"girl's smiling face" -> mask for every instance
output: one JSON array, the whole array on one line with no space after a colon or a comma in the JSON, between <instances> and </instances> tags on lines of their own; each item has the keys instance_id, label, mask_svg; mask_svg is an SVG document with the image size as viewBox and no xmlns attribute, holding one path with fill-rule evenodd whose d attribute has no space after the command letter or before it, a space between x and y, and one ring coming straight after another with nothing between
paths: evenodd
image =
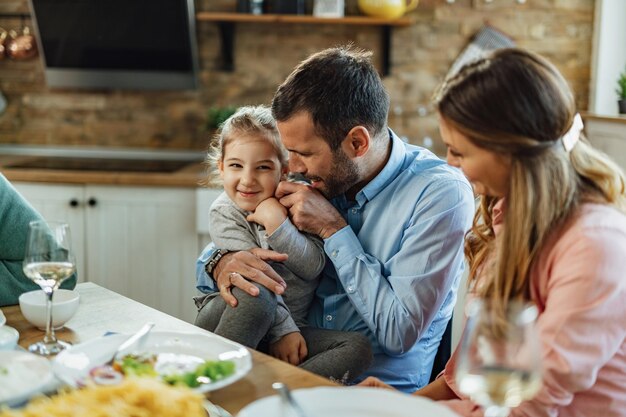
<instances>
[{"instance_id":1,"label":"girl's smiling face","mask_svg":"<svg viewBox=\"0 0 626 417\"><path fill-rule=\"evenodd\" d=\"M259 203L270 197L273 197L277 186L281 179L286 169L282 167L275 149L269 141L263 137L254 136L240 136L227 143L224 148L223 158L218 165L220 176L224 183L224 190L229 197L237 206L246 211L254 211Z\"/></svg>"}]
</instances>

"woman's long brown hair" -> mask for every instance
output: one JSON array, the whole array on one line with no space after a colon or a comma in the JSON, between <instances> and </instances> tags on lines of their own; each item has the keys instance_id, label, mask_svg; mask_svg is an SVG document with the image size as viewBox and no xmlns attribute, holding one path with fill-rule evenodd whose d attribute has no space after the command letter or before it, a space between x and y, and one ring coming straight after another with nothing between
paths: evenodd
<instances>
[{"instance_id":1,"label":"woman's long brown hair","mask_svg":"<svg viewBox=\"0 0 626 417\"><path fill-rule=\"evenodd\" d=\"M481 60L465 66L458 74L444 82L434 99L438 110L447 124L466 136L475 145L511 159L509 191L506 197L503 230L496 239L493 226L493 208L496 202L494 197L482 196L471 229L466 236L465 253L470 265L469 286L480 277L479 285L473 286L478 295L489 300L496 314L503 314L509 301L519 299L530 300L530 270L539 252L551 234L561 226L583 202L594 202L613 205L622 211L626 211L626 201L623 175L619 167L604 154L596 150L582 137L570 152L566 151L560 139L571 127L576 113L573 96L566 82L556 68L541 56L519 49L502 49Z\"/></svg>"}]
</instances>

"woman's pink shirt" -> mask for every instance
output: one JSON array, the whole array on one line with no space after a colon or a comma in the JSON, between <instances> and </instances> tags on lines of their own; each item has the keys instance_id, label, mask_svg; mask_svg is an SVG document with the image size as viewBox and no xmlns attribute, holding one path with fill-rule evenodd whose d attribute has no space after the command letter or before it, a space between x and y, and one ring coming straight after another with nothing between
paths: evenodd
<instances>
[{"instance_id":1,"label":"woman's pink shirt","mask_svg":"<svg viewBox=\"0 0 626 417\"><path fill-rule=\"evenodd\" d=\"M537 326L542 345L543 365L543 387L534 399L523 403L511 412L510 417L528 416L539 417L577 417L588 416L609 417L626 416L626 216L612 207L595 204L584 204L577 213L549 239L531 270L531 296L539 310ZM456 350L443 373L443 378L460 399L443 402L459 414L467 416L482 416L482 410L460 394L454 380ZM502 224L502 207L494 207L494 228L496 235Z\"/></svg>"}]
</instances>

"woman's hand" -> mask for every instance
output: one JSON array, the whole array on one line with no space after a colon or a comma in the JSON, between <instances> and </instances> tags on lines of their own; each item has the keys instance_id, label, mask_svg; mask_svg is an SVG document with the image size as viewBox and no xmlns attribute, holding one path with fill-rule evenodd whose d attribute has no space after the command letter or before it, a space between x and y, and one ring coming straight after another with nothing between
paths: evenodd
<instances>
[{"instance_id":1,"label":"woman's hand","mask_svg":"<svg viewBox=\"0 0 626 417\"><path fill-rule=\"evenodd\" d=\"M387 384L383 382L379 379L375 377L368 377L363 381L356 385L359 385L357 386L369 387L382 388L387 389L394 390L394 388Z\"/></svg>"},{"instance_id":2,"label":"woman's hand","mask_svg":"<svg viewBox=\"0 0 626 417\"><path fill-rule=\"evenodd\" d=\"M306 343L300 332L294 332L288 334L269 346L269 354L281 360L289 363L295 366L299 365L306 357L308 354Z\"/></svg>"},{"instance_id":3,"label":"woman's hand","mask_svg":"<svg viewBox=\"0 0 626 417\"><path fill-rule=\"evenodd\" d=\"M237 306L237 300L233 295L231 291L232 287L238 287L252 296L257 296L259 292L258 288L250 282L255 282L267 288L271 291L279 295L283 293L286 287L286 283L282 278L266 261L270 261L283 262L287 260L287 255L273 251L257 248L247 251L243 251L226 253L219 261L213 270L213 274L221 296L227 304L233 307Z\"/></svg>"}]
</instances>

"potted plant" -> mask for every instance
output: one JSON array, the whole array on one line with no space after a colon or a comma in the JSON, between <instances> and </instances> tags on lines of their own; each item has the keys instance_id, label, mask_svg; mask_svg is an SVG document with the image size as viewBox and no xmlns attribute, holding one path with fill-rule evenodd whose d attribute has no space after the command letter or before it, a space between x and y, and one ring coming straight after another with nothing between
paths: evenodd
<instances>
[{"instance_id":1,"label":"potted plant","mask_svg":"<svg viewBox=\"0 0 626 417\"><path fill-rule=\"evenodd\" d=\"M618 106L620 114L626 114L626 71L621 73L617 81L618 86L615 90L618 96Z\"/></svg>"},{"instance_id":2,"label":"potted plant","mask_svg":"<svg viewBox=\"0 0 626 417\"><path fill-rule=\"evenodd\" d=\"M237 107L233 106L219 107L215 106L208 109L207 114L207 118L205 126L206 130L210 132L217 130L226 119L236 112Z\"/></svg>"}]
</instances>

